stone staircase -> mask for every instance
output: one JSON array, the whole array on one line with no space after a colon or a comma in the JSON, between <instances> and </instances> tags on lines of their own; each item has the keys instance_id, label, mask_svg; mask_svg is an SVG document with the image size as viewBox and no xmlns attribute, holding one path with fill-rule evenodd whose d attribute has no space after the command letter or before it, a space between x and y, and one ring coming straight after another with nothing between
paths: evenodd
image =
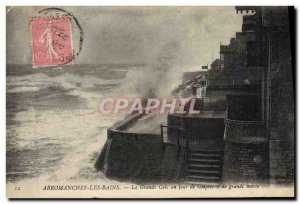
<instances>
[{"instance_id":1,"label":"stone staircase","mask_svg":"<svg viewBox=\"0 0 300 204\"><path fill-rule=\"evenodd\" d=\"M216 184L221 182L222 176L222 168L223 156L223 152L219 150L190 150L187 160L187 164L185 178L185 182L189 184L198 184L209 183Z\"/></svg>"}]
</instances>

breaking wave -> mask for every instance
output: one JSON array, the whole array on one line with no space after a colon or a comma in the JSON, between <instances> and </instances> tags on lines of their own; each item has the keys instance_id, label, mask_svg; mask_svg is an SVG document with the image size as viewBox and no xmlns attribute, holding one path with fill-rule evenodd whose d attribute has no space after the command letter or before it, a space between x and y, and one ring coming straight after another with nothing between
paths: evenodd
<instances>
[{"instance_id":1,"label":"breaking wave","mask_svg":"<svg viewBox=\"0 0 300 204\"><path fill-rule=\"evenodd\" d=\"M34 74L21 76L11 76L7 77L7 93L27 92L38 91L43 88L51 86L58 86L62 87L66 89L85 89L85 90L98 88L102 86L117 86L120 84L120 80L116 79L103 79L92 76L86 75L81 76L81 75L70 73L65 73L61 75L53 77L47 75L42 73L38 73Z\"/></svg>"},{"instance_id":2,"label":"breaking wave","mask_svg":"<svg viewBox=\"0 0 300 204\"><path fill-rule=\"evenodd\" d=\"M105 94L117 91L126 79L126 69L113 71L109 68L93 75L88 71L75 73L71 71L67 72L51 74L45 73L30 73L7 76L7 84L6 88L7 94L7 141L6 145L7 153L7 178L8 182L21 182L36 178L48 180L70 180L93 179L97 178L102 181L106 177L100 172L96 172L93 166L98 154L106 140L106 129L113 124L116 120L120 120L123 116L116 115L107 117L95 112L100 97ZM108 75L111 77L104 77Z\"/></svg>"},{"instance_id":3,"label":"breaking wave","mask_svg":"<svg viewBox=\"0 0 300 204\"><path fill-rule=\"evenodd\" d=\"M101 172L97 172L93 167L96 159L106 140L106 129L118 120L122 119L125 115L102 115L95 110L102 96L108 94L143 94L149 84L143 82L151 82L151 80L144 80L145 72L138 66L123 67L102 66L101 68L84 68L76 70L68 69L45 71L41 70L27 71L23 74L18 72L7 74L7 84L6 88L7 94L7 141L6 145L7 151L7 182L22 182L33 179L57 181L66 180L89 180L98 179L102 182L107 179ZM165 78L173 78L171 82L160 88L168 93L172 88L173 84L178 84L177 78L172 75ZM148 77L153 79L150 72ZM179 76L181 73L172 73ZM151 86L155 85L154 80Z\"/></svg>"}]
</instances>

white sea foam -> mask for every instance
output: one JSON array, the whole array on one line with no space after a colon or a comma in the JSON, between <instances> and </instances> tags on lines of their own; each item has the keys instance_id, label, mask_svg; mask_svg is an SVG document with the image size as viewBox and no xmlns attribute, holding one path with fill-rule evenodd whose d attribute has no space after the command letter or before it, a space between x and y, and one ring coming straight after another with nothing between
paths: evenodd
<instances>
[{"instance_id":1,"label":"white sea foam","mask_svg":"<svg viewBox=\"0 0 300 204\"><path fill-rule=\"evenodd\" d=\"M96 77L85 75L79 76L81 75L70 73L65 73L61 75L53 77L48 76L42 73L36 73L36 74L20 76L7 76L7 92L9 93L22 92L37 91L41 88L46 87L53 85L58 85L62 87L67 89L76 88L94 88L97 84L98 86L105 85L118 85L120 82L120 80L114 79L101 79Z\"/></svg>"},{"instance_id":2,"label":"white sea foam","mask_svg":"<svg viewBox=\"0 0 300 204\"><path fill-rule=\"evenodd\" d=\"M49 96L57 91L68 90L67 94L82 98L85 102L82 106L72 109L41 108L37 110L34 106L30 106L21 111L16 111L13 120L18 122L7 127L8 139L7 151L12 153L17 152L19 156L18 161L18 168L13 168L8 174L26 175L26 172L37 172L39 174L39 179L52 180L92 179L98 177L104 178L103 173L97 173L93 166L96 158L106 140L106 129L116 121L124 117L117 115L106 117L94 111L101 96L101 91L86 91L87 89L96 87L94 85L119 85L120 79L104 79L89 75L82 76L72 73L67 73L57 76L48 76L42 73L35 74L20 76L7 76L7 93L21 93L25 97L31 98L30 93L34 92L36 97L43 92L43 95ZM26 180L30 180L30 176L22 178L21 182ZM53 156L58 157L59 162L54 162ZM44 96L42 100L49 100L49 97ZM33 161L33 166L27 166ZM58 165L54 168L49 165ZM47 172L47 165L50 167ZM54 89L49 89L49 87L54 87ZM57 95L58 99L61 95Z\"/></svg>"},{"instance_id":3,"label":"white sea foam","mask_svg":"<svg viewBox=\"0 0 300 204\"><path fill-rule=\"evenodd\" d=\"M107 138L106 131L108 127L118 120L122 119L124 115L112 114L114 115L102 115L95 111L99 102L99 98L106 93L100 89L106 85L109 89L108 94L118 95L135 94L140 94L138 87L143 88L141 80L144 70L137 67L131 67L124 79L107 79L97 76L66 72L55 76L49 76L44 73L38 73L21 76L7 76L7 94L23 94L20 100L27 97L31 99L25 103L20 101L22 105L20 110L10 110L15 112L12 119L16 122L7 127L7 152L15 153L19 156L11 160L11 165L17 166L8 171L8 175L26 175L26 172L35 172L34 177L40 180L58 181L63 180L90 180L99 179L102 183L107 180L101 172L96 172L93 166L97 157ZM57 107L65 101L59 100L64 93L83 99L83 103L75 108L65 109L60 109L55 107L43 106L37 108L39 101L35 101L42 94L42 100L49 100L49 103L58 99ZM171 74L166 77L172 79L168 85L161 88L165 92L170 91L178 81L175 75L181 76L180 72ZM33 179L29 177L22 176L16 181L23 182ZM118 67L118 72L122 69ZM106 69L111 72L109 68Z\"/></svg>"}]
</instances>

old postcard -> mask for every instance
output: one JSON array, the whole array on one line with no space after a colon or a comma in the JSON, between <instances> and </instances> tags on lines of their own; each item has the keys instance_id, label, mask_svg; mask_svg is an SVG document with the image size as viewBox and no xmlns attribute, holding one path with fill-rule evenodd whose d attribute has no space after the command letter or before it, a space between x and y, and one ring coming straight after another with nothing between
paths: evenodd
<instances>
[{"instance_id":1,"label":"old postcard","mask_svg":"<svg viewBox=\"0 0 300 204\"><path fill-rule=\"evenodd\" d=\"M60 7L6 6L6 186L8 198L205 198L294 197L295 159L295 97L294 93L295 75L295 45L294 7L245 6L217 7L83 7L64 6Z\"/></svg>"}]
</instances>

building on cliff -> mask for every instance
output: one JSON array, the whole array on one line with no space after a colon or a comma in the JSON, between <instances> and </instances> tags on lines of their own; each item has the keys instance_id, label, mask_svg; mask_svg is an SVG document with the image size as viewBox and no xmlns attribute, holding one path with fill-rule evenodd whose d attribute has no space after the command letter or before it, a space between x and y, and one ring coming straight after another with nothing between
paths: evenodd
<instances>
[{"instance_id":1,"label":"building on cliff","mask_svg":"<svg viewBox=\"0 0 300 204\"><path fill-rule=\"evenodd\" d=\"M200 104L200 114L171 114L164 116L136 114L109 128L107 141L101 152L95 165L96 169L103 171L107 176L120 179L150 181L197 183L209 182L213 183L226 182L239 182L273 184L294 184L294 146L295 128L292 54L290 33L292 26L288 19L293 13L293 9L285 7L236 6L236 13L247 13L243 17L242 32L237 32L228 45L220 45L220 57L211 64L210 70L197 76L185 75L184 81L173 93L184 92L187 96L197 97ZM151 128L140 129L136 128L137 124L144 124L146 120ZM196 90L189 91L193 86Z\"/></svg>"}]
</instances>

